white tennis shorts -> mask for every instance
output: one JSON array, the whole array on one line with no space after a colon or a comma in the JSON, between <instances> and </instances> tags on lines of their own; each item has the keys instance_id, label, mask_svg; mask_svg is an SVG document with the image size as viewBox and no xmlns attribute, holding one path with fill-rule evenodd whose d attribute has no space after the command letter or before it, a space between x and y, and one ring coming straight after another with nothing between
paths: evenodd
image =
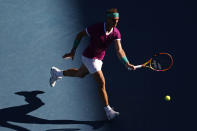
<instances>
[{"instance_id":1,"label":"white tennis shorts","mask_svg":"<svg viewBox=\"0 0 197 131\"><path fill-rule=\"evenodd\" d=\"M88 69L89 73L92 73L90 74L97 72L97 71L101 71L102 65L103 64L102 60L96 59L91 59L84 56L82 56L82 62L86 67Z\"/></svg>"}]
</instances>

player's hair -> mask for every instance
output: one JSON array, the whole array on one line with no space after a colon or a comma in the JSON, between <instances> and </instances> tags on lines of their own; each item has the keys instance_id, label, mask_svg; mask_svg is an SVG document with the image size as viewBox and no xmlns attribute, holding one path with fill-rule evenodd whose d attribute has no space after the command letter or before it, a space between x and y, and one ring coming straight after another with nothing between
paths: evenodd
<instances>
[{"instance_id":1,"label":"player's hair","mask_svg":"<svg viewBox=\"0 0 197 131\"><path fill-rule=\"evenodd\" d=\"M106 14L114 13L118 13L118 12L117 8L110 8L112 9L108 9L106 12Z\"/></svg>"}]
</instances>

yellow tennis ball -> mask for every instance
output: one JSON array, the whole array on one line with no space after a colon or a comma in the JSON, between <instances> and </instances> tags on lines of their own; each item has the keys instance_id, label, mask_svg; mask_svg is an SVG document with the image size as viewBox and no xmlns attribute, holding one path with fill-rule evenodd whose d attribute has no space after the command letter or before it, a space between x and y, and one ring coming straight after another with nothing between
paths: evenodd
<instances>
[{"instance_id":1,"label":"yellow tennis ball","mask_svg":"<svg viewBox=\"0 0 197 131\"><path fill-rule=\"evenodd\" d=\"M170 101L171 99L172 98L168 95L166 95L165 98L166 101Z\"/></svg>"}]
</instances>

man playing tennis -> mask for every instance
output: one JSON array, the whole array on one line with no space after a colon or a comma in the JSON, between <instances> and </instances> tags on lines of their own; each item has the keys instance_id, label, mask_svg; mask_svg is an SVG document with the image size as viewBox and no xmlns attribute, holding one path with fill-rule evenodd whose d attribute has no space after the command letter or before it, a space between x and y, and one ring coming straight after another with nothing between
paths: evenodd
<instances>
[{"instance_id":1,"label":"man playing tennis","mask_svg":"<svg viewBox=\"0 0 197 131\"><path fill-rule=\"evenodd\" d=\"M79 69L73 68L66 70L61 70L56 67L51 67L51 73L50 84L53 88L55 85L57 80L62 78L64 76L76 77L80 77L82 78L88 74L92 74L98 85L98 90L102 100L104 104L104 109L106 113L108 120L111 120L115 118L119 115L119 112L114 111L110 106L108 101L108 97L105 86L105 79L102 70L101 70L103 62L102 61L105 55L106 49L113 43L114 43L117 53L118 56L128 70L128 68L135 70L135 69L134 65L130 64L121 45L121 35L119 31L116 27L118 23L119 19L119 14L116 8L113 8L106 11L106 21L102 23L98 23L88 27L84 30L78 33L74 42L73 47L70 52L71 53L67 53L62 57L65 58L70 58L74 59L75 53L81 39L85 36L89 36L90 38L90 42L88 46L84 51L82 57L82 64L80 68Z\"/></svg>"}]
</instances>

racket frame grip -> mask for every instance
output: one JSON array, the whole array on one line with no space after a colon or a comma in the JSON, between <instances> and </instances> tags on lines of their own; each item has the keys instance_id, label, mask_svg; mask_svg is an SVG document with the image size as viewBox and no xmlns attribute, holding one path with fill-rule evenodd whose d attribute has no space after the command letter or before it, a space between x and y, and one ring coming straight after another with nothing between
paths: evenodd
<instances>
[{"instance_id":1,"label":"racket frame grip","mask_svg":"<svg viewBox=\"0 0 197 131\"><path fill-rule=\"evenodd\" d=\"M136 69L144 67L142 65L138 65L133 67L137 68ZM133 70L130 68L128 68L128 70Z\"/></svg>"},{"instance_id":2,"label":"racket frame grip","mask_svg":"<svg viewBox=\"0 0 197 131\"><path fill-rule=\"evenodd\" d=\"M144 67L142 65L138 65L134 67L136 68L136 69Z\"/></svg>"}]
</instances>

